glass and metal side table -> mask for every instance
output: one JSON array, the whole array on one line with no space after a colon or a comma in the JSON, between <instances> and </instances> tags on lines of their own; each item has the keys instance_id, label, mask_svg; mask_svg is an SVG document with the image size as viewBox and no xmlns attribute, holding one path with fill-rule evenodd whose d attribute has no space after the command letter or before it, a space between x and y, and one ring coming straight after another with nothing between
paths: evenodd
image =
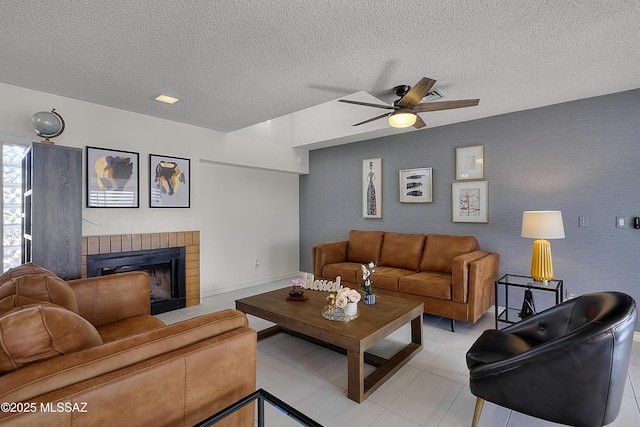
<instances>
[{"instance_id":1,"label":"glass and metal side table","mask_svg":"<svg viewBox=\"0 0 640 427\"><path fill-rule=\"evenodd\" d=\"M290 418L299 424L306 427L323 427L322 425L274 396L263 389L260 389L234 403L203 421L193 427L209 427L233 413L251 403L257 400L257 419L255 425L261 427L265 427L265 402L277 409L276 413L279 413ZM281 423L285 420L280 419L275 421Z\"/></svg>"},{"instance_id":2,"label":"glass and metal side table","mask_svg":"<svg viewBox=\"0 0 640 427\"><path fill-rule=\"evenodd\" d=\"M532 292L545 291L555 293L555 304L557 305L563 301L563 280L557 279L552 279L545 283L536 281L531 277L527 276L511 274L506 274L495 282L495 328L498 329L499 322L511 324L516 323L521 320L518 315L521 310L521 306L517 307L510 306L509 297L509 287L523 288ZM504 291L504 309L500 310L498 305L499 297L499 291L502 287ZM522 304L522 300L518 303Z\"/></svg>"}]
</instances>

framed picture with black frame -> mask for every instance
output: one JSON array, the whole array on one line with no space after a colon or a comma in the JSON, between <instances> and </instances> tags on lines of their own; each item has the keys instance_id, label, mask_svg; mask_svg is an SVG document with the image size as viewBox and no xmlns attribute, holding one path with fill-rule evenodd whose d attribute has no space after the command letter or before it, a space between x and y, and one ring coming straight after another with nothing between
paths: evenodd
<instances>
[{"instance_id":1,"label":"framed picture with black frame","mask_svg":"<svg viewBox=\"0 0 640 427\"><path fill-rule=\"evenodd\" d=\"M190 159L168 156L154 154L150 154L150 208L190 208Z\"/></svg>"},{"instance_id":2,"label":"framed picture with black frame","mask_svg":"<svg viewBox=\"0 0 640 427\"><path fill-rule=\"evenodd\" d=\"M86 146L86 205L90 208L139 208L139 154L127 151Z\"/></svg>"}]
</instances>

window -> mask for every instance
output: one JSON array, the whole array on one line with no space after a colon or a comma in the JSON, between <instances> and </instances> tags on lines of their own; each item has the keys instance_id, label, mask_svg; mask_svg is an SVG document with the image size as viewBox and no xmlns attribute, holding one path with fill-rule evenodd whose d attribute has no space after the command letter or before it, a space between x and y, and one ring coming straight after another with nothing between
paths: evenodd
<instances>
[{"instance_id":1,"label":"window","mask_svg":"<svg viewBox=\"0 0 640 427\"><path fill-rule=\"evenodd\" d=\"M21 264L21 229L22 207L22 171L21 162L23 157L29 146L4 142L7 139L0 135L0 140L2 140L2 194L1 205L3 214L2 227L2 237L3 271Z\"/></svg>"}]
</instances>

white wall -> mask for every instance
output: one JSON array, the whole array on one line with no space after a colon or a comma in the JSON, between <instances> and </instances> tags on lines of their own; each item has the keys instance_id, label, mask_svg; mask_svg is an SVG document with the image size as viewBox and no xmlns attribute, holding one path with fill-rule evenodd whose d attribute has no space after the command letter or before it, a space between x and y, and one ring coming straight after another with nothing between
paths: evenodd
<instances>
[{"instance_id":1,"label":"white wall","mask_svg":"<svg viewBox=\"0 0 640 427\"><path fill-rule=\"evenodd\" d=\"M207 242L201 245L201 292L206 296L216 290L230 290L247 283L258 284L270 280L291 276L299 271L299 258L298 197L299 179L297 174L245 168L202 162L200 166L200 175L202 202L201 242Z\"/></svg>"},{"instance_id":2,"label":"white wall","mask_svg":"<svg viewBox=\"0 0 640 427\"><path fill-rule=\"evenodd\" d=\"M83 235L99 235L172 231L202 230L205 235L211 234L210 197L211 181L220 178L219 170L224 164L226 169L222 178L252 171L260 177L256 180L264 186L265 196L262 204L272 218L278 217L280 209L287 221L271 223L259 246L230 252L223 249L238 247L236 242L248 242L255 238L256 229L247 227L242 218L231 215L223 218L227 232L212 239L201 238L201 253L216 257L221 266L254 266L256 256L261 256L261 267L248 274L224 274L215 278L207 277L214 272L208 268L202 269L201 280L205 285L204 293L213 291L213 286L220 287L251 283L298 270L298 174L308 173L308 152L301 150L230 135L206 129L8 85L0 84L0 132L21 135L33 135L33 141L39 140L32 128L30 119L33 113L54 108L65 118L66 131L53 142L59 145L78 147L92 146L138 152L140 156L140 209L109 209L83 208ZM171 155L191 159L191 209L149 209L149 154ZM216 192L215 201L218 206L237 204L238 189L231 186L218 186ZM265 242L280 243L284 235L288 246L295 234L295 251L285 250L282 256L269 256ZM280 188L278 194L268 195L270 189ZM212 162L202 173L204 162ZM207 181L203 187L201 177Z\"/></svg>"}]
</instances>

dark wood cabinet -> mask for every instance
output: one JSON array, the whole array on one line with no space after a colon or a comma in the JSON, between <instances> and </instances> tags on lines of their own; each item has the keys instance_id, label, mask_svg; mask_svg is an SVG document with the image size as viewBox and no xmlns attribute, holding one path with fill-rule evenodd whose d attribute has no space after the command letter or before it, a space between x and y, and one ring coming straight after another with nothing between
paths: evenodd
<instances>
[{"instance_id":1,"label":"dark wood cabinet","mask_svg":"<svg viewBox=\"0 0 640 427\"><path fill-rule=\"evenodd\" d=\"M49 270L66 280L81 278L82 210L82 149L34 142L22 161L23 185L22 258L22 262L32 262Z\"/></svg>"}]
</instances>

